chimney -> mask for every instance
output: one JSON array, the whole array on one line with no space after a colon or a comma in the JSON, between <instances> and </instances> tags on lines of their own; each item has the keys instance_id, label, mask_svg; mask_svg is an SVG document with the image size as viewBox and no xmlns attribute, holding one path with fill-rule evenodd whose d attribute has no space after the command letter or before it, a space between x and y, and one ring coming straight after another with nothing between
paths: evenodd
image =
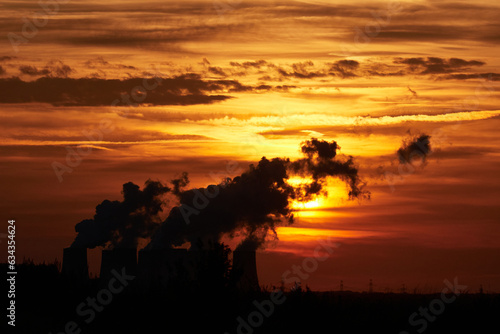
<instances>
[{"instance_id":1,"label":"chimney","mask_svg":"<svg viewBox=\"0 0 500 334\"><path fill-rule=\"evenodd\" d=\"M137 271L137 248L116 248L110 250L106 249L102 251L102 256L100 272L100 278L101 284L106 284L113 277L112 270L116 270L120 274L125 267L125 274L136 275Z\"/></svg>"},{"instance_id":2,"label":"chimney","mask_svg":"<svg viewBox=\"0 0 500 334\"><path fill-rule=\"evenodd\" d=\"M235 274L237 279L236 286L241 290L246 292L249 291L256 291L260 289L258 280L256 264L256 251L247 251L235 250L233 253L233 271Z\"/></svg>"},{"instance_id":3,"label":"chimney","mask_svg":"<svg viewBox=\"0 0 500 334\"><path fill-rule=\"evenodd\" d=\"M88 281L89 277L88 271L87 254L87 248L82 248L71 247L63 249L63 262L62 269L61 273L64 278L70 281L75 282L82 283Z\"/></svg>"}]
</instances>

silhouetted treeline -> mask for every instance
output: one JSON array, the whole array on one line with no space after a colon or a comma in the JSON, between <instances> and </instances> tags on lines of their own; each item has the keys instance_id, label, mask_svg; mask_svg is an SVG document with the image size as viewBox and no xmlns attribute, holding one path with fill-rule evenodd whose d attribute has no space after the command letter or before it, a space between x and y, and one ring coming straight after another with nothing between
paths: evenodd
<instances>
[{"instance_id":1,"label":"silhouetted treeline","mask_svg":"<svg viewBox=\"0 0 500 334\"><path fill-rule=\"evenodd\" d=\"M95 278L76 285L64 279L60 274L58 264L34 264L29 262L17 265L16 298L17 313L16 330L20 333L70 333L65 328L84 333L220 333L314 333L318 332L341 333L361 333L372 332L399 333L403 331L414 333L423 328L422 320L413 327L409 322L409 317L420 308L428 308L433 300L441 298L439 294L414 294L335 292L314 292L307 290L286 291L281 295L276 290L274 297L280 296L278 304L271 302L273 291L268 290L248 292L239 291L231 283L231 277L220 273L227 270L227 264L204 258L207 264L200 273L200 281L193 285L181 276L161 291L146 291L140 287L137 280L130 280L120 292L112 294L112 299L98 311L92 312L87 298L105 297L101 290L107 286ZM444 311L432 321L427 321L425 333L474 333L489 332L489 327L498 329L497 318L500 313L500 294L462 293L454 302L446 305ZM219 275L211 275L210 265L219 266ZM1 264L2 271L7 272L6 264ZM76 327L67 327L72 321ZM117 280L114 289L119 286Z\"/></svg>"}]
</instances>

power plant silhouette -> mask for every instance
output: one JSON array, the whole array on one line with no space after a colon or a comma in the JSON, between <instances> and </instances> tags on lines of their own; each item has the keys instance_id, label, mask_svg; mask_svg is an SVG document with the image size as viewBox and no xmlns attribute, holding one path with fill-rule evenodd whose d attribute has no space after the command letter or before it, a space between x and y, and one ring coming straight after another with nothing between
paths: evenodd
<instances>
[{"instance_id":1,"label":"power plant silhouette","mask_svg":"<svg viewBox=\"0 0 500 334\"><path fill-rule=\"evenodd\" d=\"M241 275L237 282L237 287L242 290L248 291L249 290L259 290L259 285L256 264L256 252L247 250L235 250L233 253L233 270L237 272Z\"/></svg>"},{"instance_id":2,"label":"power plant silhouette","mask_svg":"<svg viewBox=\"0 0 500 334\"><path fill-rule=\"evenodd\" d=\"M74 247L64 248L63 255L63 263L61 273L62 275L67 281L77 283L82 283L88 281L89 277L88 267L87 260L87 248Z\"/></svg>"},{"instance_id":3,"label":"power plant silhouette","mask_svg":"<svg viewBox=\"0 0 500 334\"><path fill-rule=\"evenodd\" d=\"M206 288L221 283L215 279L218 274L226 285L233 285L241 290L259 290L256 262L256 250L264 248L267 241L266 236L277 236L276 227L294 223L294 209L290 206L291 201L307 201L327 193L323 190L327 177L336 177L346 182L349 188L349 199L369 198L370 192L363 189L364 185L352 160L335 159L339 148L335 141L329 142L312 138L301 144L302 158L293 161L288 158L262 158L257 165L253 164L240 175L233 178L226 177L218 184L200 188L184 189L189 184L188 173L183 173L181 177L170 181L171 187L159 181L147 180L142 188L131 182L123 183L123 201L104 200L97 205L93 219L85 219L75 225L76 236L70 248L64 251L63 266L66 277L79 281L88 281L87 257L85 249L100 247L109 248L102 251L100 281L105 282L116 271L124 270L131 275L137 276L141 286L154 291L165 288L177 281L193 282ZM229 251L220 241L223 236L233 238L237 235L245 236L233 253L232 269L229 274ZM163 221L159 214L163 210L167 193L179 200ZM292 185L287 180L294 175L310 179L310 185ZM149 244L142 251L136 252L140 239L150 239ZM174 248L187 244L191 244L190 250Z\"/></svg>"},{"instance_id":4,"label":"power plant silhouette","mask_svg":"<svg viewBox=\"0 0 500 334\"><path fill-rule=\"evenodd\" d=\"M102 250L101 264L99 278L101 284L106 284L113 276L113 270L120 273L123 269L128 275L137 276L137 280L142 288L149 290L166 289L172 280L181 279L191 282L198 280L199 267L208 264L202 262L211 255L216 256L213 250L162 249L147 250L143 249L138 252L136 248L116 248ZM259 284L256 263L256 252L248 250L234 250L233 255L231 275L236 278L235 285L240 291L259 291ZM68 281L78 284L86 283L89 279L89 275L86 248L69 247L64 249L61 275Z\"/></svg>"}]
</instances>

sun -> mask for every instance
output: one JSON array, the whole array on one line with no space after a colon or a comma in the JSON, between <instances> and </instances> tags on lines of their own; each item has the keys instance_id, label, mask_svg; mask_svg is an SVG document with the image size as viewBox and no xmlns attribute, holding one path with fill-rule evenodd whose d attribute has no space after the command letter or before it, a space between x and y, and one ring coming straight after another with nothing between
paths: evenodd
<instances>
[{"instance_id":1,"label":"sun","mask_svg":"<svg viewBox=\"0 0 500 334\"><path fill-rule=\"evenodd\" d=\"M307 202L296 201L292 201L290 205L291 208L297 210L307 210L316 209L320 207L323 203L323 202L322 198L318 197L317 197L312 200ZM294 187L298 187L310 183L311 181L310 179L304 178L297 176L296 176L289 178L287 181L288 184Z\"/></svg>"},{"instance_id":2,"label":"sun","mask_svg":"<svg viewBox=\"0 0 500 334\"><path fill-rule=\"evenodd\" d=\"M304 202L294 201L290 204L293 209L300 210L309 210L321 208L323 205L324 200L321 198L317 198L313 200L308 202Z\"/></svg>"},{"instance_id":3,"label":"sun","mask_svg":"<svg viewBox=\"0 0 500 334\"><path fill-rule=\"evenodd\" d=\"M324 216L324 211L330 208L345 206L346 195L347 197L346 186L341 180L333 178L329 178L327 183L324 186L325 194L319 194L307 202L295 200L290 202L290 208L304 218L319 218L320 216ZM299 177L300 176L293 176L286 181L292 186L297 187L310 183L311 179Z\"/></svg>"}]
</instances>

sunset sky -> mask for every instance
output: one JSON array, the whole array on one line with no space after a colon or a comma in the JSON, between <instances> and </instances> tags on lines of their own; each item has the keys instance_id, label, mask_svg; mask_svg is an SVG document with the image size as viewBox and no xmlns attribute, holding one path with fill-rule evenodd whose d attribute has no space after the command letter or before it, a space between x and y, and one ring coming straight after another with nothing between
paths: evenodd
<instances>
[{"instance_id":1,"label":"sunset sky","mask_svg":"<svg viewBox=\"0 0 500 334\"><path fill-rule=\"evenodd\" d=\"M375 291L398 291L404 283L409 289L440 291L444 280L456 278L475 292L481 283L485 290L500 292L500 12L498 1L314 1L207 0L171 1L68 1L42 9L37 1L7 1L0 3L0 100L1 210L5 226L8 219L16 219L17 256L42 261L62 260L62 250L71 244L75 236L74 224L94 216L96 205L106 199L120 200L122 185L130 181L142 186L148 178L166 182L188 171L192 187L203 187L237 175L264 157L300 158L300 144L312 137L339 143L341 155L353 156L372 199L348 200L346 185L338 180L330 179L327 196L305 204L291 203L297 211L295 224L277 229L279 240L270 241L257 255L260 283L279 285L282 273L312 255L319 242L329 237L341 244L302 284L318 290L337 290L342 279L345 289L364 291L372 278ZM430 135L432 151L425 162L401 165L396 154L405 139L424 134ZM90 270L99 272L99 249L90 250Z\"/></svg>"}]
</instances>

